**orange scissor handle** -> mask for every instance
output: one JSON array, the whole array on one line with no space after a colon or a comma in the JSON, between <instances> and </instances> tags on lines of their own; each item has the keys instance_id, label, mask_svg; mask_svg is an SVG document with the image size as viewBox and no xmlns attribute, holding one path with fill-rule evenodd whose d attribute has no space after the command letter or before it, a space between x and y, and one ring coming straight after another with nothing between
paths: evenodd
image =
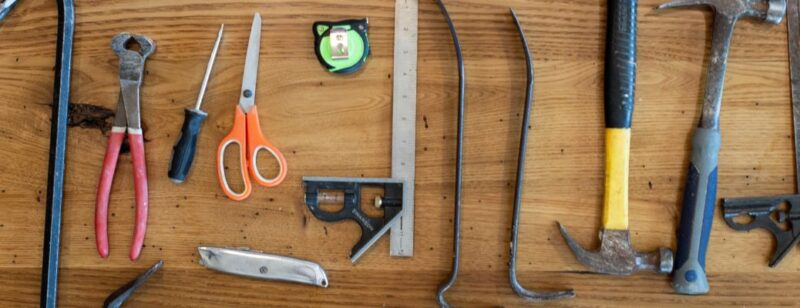
<instances>
[{"instance_id":1,"label":"orange scissor handle","mask_svg":"<svg viewBox=\"0 0 800 308\"><path fill-rule=\"evenodd\" d=\"M253 106L246 116L247 122L247 143L248 163L251 175L256 182L265 187L274 187L280 184L285 179L288 170L286 160L282 153L270 142L264 136L261 130L258 114L256 106ZM279 169L277 175L273 178L267 178L261 175L257 163L257 156L260 151L267 151L277 160Z\"/></svg>"},{"instance_id":2,"label":"orange scissor handle","mask_svg":"<svg viewBox=\"0 0 800 308\"><path fill-rule=\"evenodd\" d=\"M218 177L221 188L228 198L237 201L242 201L251 195L252 187L247 169L249 160L245 154L247 150L246 148L247 132L247 120L245 114L237 104L235 111L235 116L232 130L227 136L223 138L218 147L217 160L217 165ZM224 158L225 151L227 147L234 143L238 145L239 149L239 158L241 174L244 185L244 191L238 193L232 190L225 175Z\"/></svg>"}]
</instances>

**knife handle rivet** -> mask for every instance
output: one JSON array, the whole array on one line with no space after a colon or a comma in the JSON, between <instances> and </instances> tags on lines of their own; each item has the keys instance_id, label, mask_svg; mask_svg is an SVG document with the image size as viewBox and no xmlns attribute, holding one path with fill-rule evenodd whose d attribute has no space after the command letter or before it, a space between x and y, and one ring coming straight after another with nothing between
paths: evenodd
<instances>
[{"instance_id":1,"label":"knife handle rivet","mask_svg":"<svg viewBox=\"0 0 800 308\"><path fill-rule=\"evenodd\" d=\"M268 268L266 266L262 266L259 268L259 272L262 274L266 274L268 272Z\"/></svg>"}]
</instances>

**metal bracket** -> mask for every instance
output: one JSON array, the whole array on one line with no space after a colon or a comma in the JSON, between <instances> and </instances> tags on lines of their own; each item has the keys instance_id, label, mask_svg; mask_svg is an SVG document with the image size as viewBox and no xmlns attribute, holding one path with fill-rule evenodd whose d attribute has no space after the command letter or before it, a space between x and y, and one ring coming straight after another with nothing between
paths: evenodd
<instances>
[{"instance_id":1,"label":"metal bracket","mask_svg":"<svg viewBox=\"0 0 800 308\"><path fill-rule=\"evenodd\" d=\"M776 266L800 240L800 195L785 195L787 196L723 199L724 219L730 227L738 231L748 231L761 228L765 229L773 234L776 240L776 247L769 264L770 268ZM741 216L748 216L753 220L747 223L739 223L734 220ZM780 208L783 203L790 207L784 211ZM777 214L777 221L772 218L773 214Z\"/></svg>"},{"instance_id":2,"label":"metal bracket","mask_svg":"<svg viewBox=\"0 0 800 308\"><path fill-rule=\"evenodd\" d=\"M337 178L315 177L304 177L303 182L305 193L305 202L312 214L319 219L328 222L336 222L344 220L352 220L359 224L362 233L359 241L351 250L351 260L354 264L363 254L373 244L394 225L398 222L403 208L403 192L404 184L402 180L387 178ZM376 198L375 206L383 208L383 218L369 217L361 208L361 188L366 186L379 187L384 189L383 197ZM322 204L340 203L344 206L336 212L331 212L321 209ZM343 193L340 195L333 195L328 191L337 191Z\"/></svg>"},{"instance_id":3,"label":"metal bracket","mask_svg":"<svg viewBox=\"0 0 800 308\"><path fill-rule=\"evenodd\" d=\"M332 59L336 60L349 58L349 43L347 31L345 27L335 26L330 29L330 44Z\"/></svg>"}]
</instances>

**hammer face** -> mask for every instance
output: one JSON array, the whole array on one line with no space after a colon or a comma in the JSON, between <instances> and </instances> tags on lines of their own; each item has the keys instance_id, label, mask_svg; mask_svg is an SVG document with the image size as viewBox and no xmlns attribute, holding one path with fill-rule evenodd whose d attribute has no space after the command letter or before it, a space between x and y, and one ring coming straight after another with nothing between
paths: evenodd
<instances>
[{"instance_id":1,"label":"hammer face","mask_svg":"<svg viewBox=\"0 0 800 308\"><path fill-rule=\"evenodd\" d=\"M630 235L628 230L602 230L600 234L601 242L600 250L596 252L591 252L586 250L575 241L568 233L566 229L563 225L559 224L561 233L570 248L578 260L594 272L612 275L630 275L641 270L653 270L665 274L671 273L673 261L673 255L671 250L666 248L660 248L658 252L644 253L640 253L634 250L630 241Z\"/></svg>"}]
</instances>

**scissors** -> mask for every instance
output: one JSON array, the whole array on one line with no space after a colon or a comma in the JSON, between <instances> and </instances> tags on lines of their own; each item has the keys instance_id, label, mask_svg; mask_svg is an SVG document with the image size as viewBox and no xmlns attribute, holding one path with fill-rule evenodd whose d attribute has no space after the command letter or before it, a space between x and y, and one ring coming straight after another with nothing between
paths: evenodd
<instances>
[{"instance_id":1,"label":"scissors","mask_svg":"<svg viewBox=\"0 0 800 308\"><path fill-rule=\"evenodd\" d=\"M228 198L238 201L246 199L252 191L251 177L259 184L265 187L273 187L278 185L285 179L287 171L287 165L285 157L272 143L265 138L260 127L258 114L254 99L258 69L261 31L261 19L260 14L256 13L253 20L246 57L242 87L239 103L235 110L235 116L232 130L220 143L217 155L217 168L220 185ZM244 186L244 190L240 193L233 191L230 186L225 175L224 156L226 148L233 144L237 144L239 149L239 159ZM266 178L260 173L257 163L257 156L260 151L268 151L278 162L278 174L273 178Z\"/></svg>"}]
</instances>

